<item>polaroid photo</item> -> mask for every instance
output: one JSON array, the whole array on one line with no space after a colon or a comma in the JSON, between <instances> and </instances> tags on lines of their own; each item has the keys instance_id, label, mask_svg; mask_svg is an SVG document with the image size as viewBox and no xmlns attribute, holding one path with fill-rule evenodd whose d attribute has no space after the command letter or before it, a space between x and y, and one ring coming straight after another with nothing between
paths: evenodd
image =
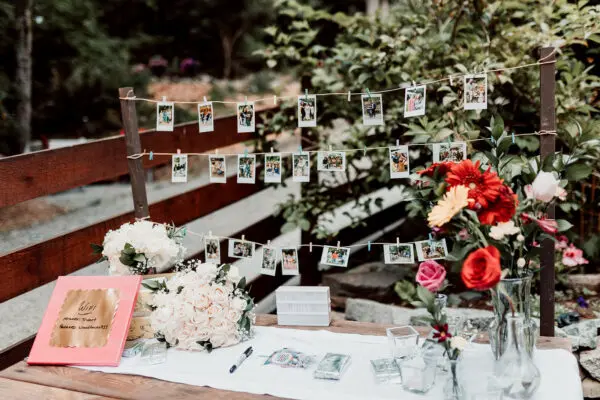
<instances>
[{"instance_id":1,"label":"polaroid photo","mask_svg":"<svg viewBox=\"0 0 600 400\"><path fill-rule=\"evenodd\" d=\"M464 110L472 110L487 109L487 74L480 74L476 75L464 75Z\"/></svg>"},{"instance_id":2,"label":"polaroid photo","mask_svg":"<svg viewBox=\"0 0 600 400\"><path fill-rule=\"evenodd\" d=\"M244 155L240 154L238 157L238 164L237 183L250 184L255 184L256 160L256 155Z\"/></svg>"},{"instance_id":3,"label":"polaroid photo","mask_svg":"<svg viewBox=\"0 0 600 400\"><path fill-rule=\"evenodd\" d=\"M237 103L237 119L238 133L255 132L255 106L254 102L244 102L242 103Z\"/></svg>"},{"instance_id":4,"label":"polaroid photo","mask_svg":"<svg viewBox=\"0 0 600 400\"><path fill-rule=\"evenodd\" d=\"M234 239L230 239L228 242L228 253L229 257L238 258L251 258L254 256L255 248L255 243L249 241Z\"/></svg>"},{"instance_id":5,"label":"polaroid photo","mask_svg":"<svg viewBox=\"0 0 600 400\"><path fill-rule=\"evenodd\" d=\"M466 142L454 142L450 143L437 143L433 144L433 162L436 163L448 161L451 162L459 162L463 160L467 159L467 147Z\"/></svg>"},{"instance_id":6,"label":"polaroid photo","mask_svg":"<svg viewBox=\"0 0 600 400\"><path fill-rule=\"evenodd\" d=\"M209 161L209 181L212 183L226 183L227 176L226 175L226 157L219 155L209 155L208 159Z\"/></svg>"},{"instance_id":7,"label":"polaroid photo","mask_svg":"<svg viewBox=\"0 0 600 400\"><path fill-rule=\"evenodd\" d=\"M187 182L188 164L188 156L185 154L173 154L172 157L172 183L180 183Z\"/></svg>"},{"instance_id":8,"label":"polaroid photo","mask_svg":"<svg viewBox=\"0 0 600 400\"><path fill-rule=\"evenodd\" d=\"M412 244L404 244L388 244L384 245L384 260L385 264L414 264L414 253Z\"/></svg>"},{"instance_id":9,"label":"polaroid photo","mask_svg":"<svg viewBox=\"0 0 600 400\"><path fill-rule=\"evenodd\" d=\"M201 133L214 131L214 122L213 115L214 117L213 106L213 102L206 102L198 104L198 111L199 131Z\"/></svg>"},{"instance_id":10,"label":"polaroid photo","mask_svg":"<svg viewBox=\"0 0 600 400\"><path fill-rule=\"evenodd\" d=\"M410 173L409 160L409 151L408 146L395 146L389 148L390 175L390 179L404 178L409 177Z\"/></svg>"},{"instance_id":11,"label":"polaroid photo","mask_svg":"<svg viewBox=\"0 0 600 400\"><path fill-rule=\"evenodd\" d=\"M448 252L445 239L435 241L430 242L426 240L424 241L416 242L415 245L417 252L418 260L421 261L441 259L447 258Z\"/></svg>"},{"instance_id":12,"label":"polaroid photo","mask_svg":"<svg viewBox=\"0 0 600 400\"><path fill-rule=\"evenodd\" d=\"M292 155L293 173L293 182L310 182L310 153L297 153Z\"/></svg>"},{"instance_id":13,"label":"polaroid photo","mask_svg":"<svg viewBox=\"0 0 600 400\"><path fill-rule=\"evenodd\" d=\"M205 262L207 263L220 264L221 257L220 256L220 240L216 237L212 237L208 236L204 238L205 256Z\"/></svg>"},{"instance_id":14,"label":"polaroid photo","mask_svg":"<svg viewBox=\"0 0 600 400\"><path fill-rule=\"evenodd\" d=\"M404 117L408 117L419 116L425 115L426 99L426 85L419 86L408 87L405 90Z\"/></svg>"},{"instance_id":15,"label":"polaroid photo","mask_svg":"<svg viewBox=\"0 0 600 400\"><path fill-rule=\"evenodd\" d=\"M267 183L281 183L283 170L282 169L282 157L280 153L266 153L265 156L265 176L264 181Z\"/></svg>"},{"instance_id":16,"label":"polaroid photo","mask_svg":"<svg viewBox=\"0 0 600 400\"><path fill-rule=\"evenodd\" d=\"M282 271L282 275L299 275L299 263L297 250L294 246L293 248L282 248L281 251Z\"/></svg>"},{"instance_id":17,"label":"polaroid photo","mask_svg":"<svg viewBox=\"0 0 600 400\"><path fill-rule=\"evenodd\" d=\"M339 380L350 364L351 356L343 354L327 353L317 366L313 374L314 378L321 379Z\"/></svg>"},{"instance_id":18,"label":"polaroid photo","mask_svg":"<svg viewBox=\"0 0 600 400\"><path fill-rule=\"evenodd\" d=\"M318 171L343 172L346 170L346 156L345 152L341 151L330 151L326 152L318 152Z\"/></svg>"},{"instance_id":19,"label":"polaroid photo","mask_svg":"<svg viewBox=\"0 0 600 400\"><path fill-rule=\"evenodd\" d=\"M274 276L276 275L277 257L277 249L273 247L264 246L263 249L262 265L261 269L261 273L267 275Z\"/></svg>"},{"instance_id":20,"label":"polaroid photo","mask_svg":"<svg viewBox=\"0 0 600 400\"><path fill-rule=\"evenodd\" d=\"M382 98L381 94L367 95L361 95L362 104L363 124L369 126L384 125L383 116Z\"/></svg>"},{"instance_id":21,"label":"polaroid photo","mask_svg":"<svg viewBox=\"0 0 600 400\"><path fill-rule=\"evenodd\" d=\"M339 267L347 267L349 259L350 252L350 248L342 247L324 246L321 258L321 264Z\"/></svg>"},{"instance_id":22,"label":"polaroid photo","mask_svg":"<svg viewBox=\"0 0 600 400\"><path fill-rule=\"evenodd\" d=\"M173 131L174 123L174 102L157 102L157 108L156 131Z\"/></svg>"},{"instance_id":23,"label":"polaroid photo","mask_svg":"<svg viewBox=\"0 0 600 400\"><path fill-rule=\"evenodd\" d=\"M298 96L298 127L316 127L317 123L317 116L316 95L305 95L303 96Z\"/></svg>"}]
</instances>

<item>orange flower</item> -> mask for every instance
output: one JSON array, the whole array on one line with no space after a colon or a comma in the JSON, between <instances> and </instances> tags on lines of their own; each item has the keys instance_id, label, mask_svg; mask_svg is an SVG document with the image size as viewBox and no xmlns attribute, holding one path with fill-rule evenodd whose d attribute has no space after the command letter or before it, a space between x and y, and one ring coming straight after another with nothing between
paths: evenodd
<instances>
[{"instance_id":1,"label":"orange flower","mask_svg":"<svg viewBox=\"0 0 600 400\"><path fill-rule=\"evenodd\" d=\"M478 213L479 221L485 225L495 225L498 223L506 222L512 219L516 212L516 209L518 205L518 196L513 192L511 188L505 185L502 185L499 190L499 194L495 200L489 203L487 208L483 209Z\"/></svg>"},{"instance_id":2,"label":"orange flower","mask_svg":"<svg viewBox=\"0 0 600 400\"><path fill-rule=\"evenodd\" d=\"M446 177L446 182L451 186L463 185L469 188L469 208L477 210L488 207L489 202L494 200L498 196L502 181L496 173L490 171L490 168L483 173L480 168L480 160L475 163L468 159L452 166Z\"/></svg>"},{"instance_id":3,"label":"orange flower","mask_svg":"<svg viewBox=\"0 0 600 400\"><path fill-rule=\"evenodd\" d=\"M495 246L488 246L484 248L479 248L468 255L463 264L461 275L463 281L468 288L482 291L492 288L499 282L501 277L500 258L500 252Z\"/></svg>"}]
</instances>

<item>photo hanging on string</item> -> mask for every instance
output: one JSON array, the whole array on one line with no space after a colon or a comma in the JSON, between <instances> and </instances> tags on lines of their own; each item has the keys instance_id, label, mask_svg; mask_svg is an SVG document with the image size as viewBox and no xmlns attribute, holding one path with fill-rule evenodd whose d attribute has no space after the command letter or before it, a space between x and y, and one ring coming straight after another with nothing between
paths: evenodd
<instances>
[{"instance_id":1,"label":"photo hanging on string","mask_svg":"<svg viewBox=\"0 0 600 400\"><path fill-rule=\"evenodd\" d=\"M448 143L437 143L433 144L433 163L446 162L459 162L467 159L467 147L466 142L452 142Z\"/></svg>"},{"instance_id":2,"label":"photo hanging on string","mask_svg":"<svg viewBox=\"0 0 600 400\"><path fill-rule=\"evenodd\" d=\"M205 102L198 105L198 114L199 128L199 132L203 133L206 132L212 132L214 129L214 123L213 102Z\"/></svg>"},{"instance_id":3,"label":"photo hanging on string","mask_svg":"<svg viewBox=\"0 0 600 400\"><path fill-rule=\"evenodd\" d=\"M417 252L418 260L422 261L442 259L447 258L448 252L445 239L440 240L434 240L430 241L426 240L424 241L416 242L415 245Z\"/></svg>"},{"instance_id":4,"label":"photo hanging on string","mask_svg":"<svg viewBox=\"0 0 600 400\"><path fill-rule=\"evenodd\" d=\"M237 180L237 183L248 184L255 184L256 160L256 156L252 154L253 155L245 155L239 154L238 157Z\"/></svg>"},{"instance_id":5,"label":"photo hanging on string","mask_svg":"<svg viewBox=\"0 0 600 400\"><path fill-rule=\"evenodd\" d=\"M466 75L463 77L464 91L464 110L472 110L487 109L487 74L479 74L477 75Z\"/></svg>"},{"instance_id":6,"label":"photo hanging on string","mask_svg":"<svg viewBox=\"0 0 600 400\"><path fill-rule=\"evenodd\" d=\"M425 115L426 99L426 85L419 86L408 87L405 90L404 117L408 117L419 116Z\"/></svg>"},{"instance_id":7,"label":"photo hanging on string","mask_svg":"<svg viewBox=\"0 0 600 400\"><path fill-rule=\"evenodd\" d=\"M383 116L382 98L381 94L364 94L361 96L362 104L363 124L369 126L384 125Z\"/></svg>"},{"instance_id":8,"label":"photo hanging on string","mask_svg":"<svg viewBox=\"0 0 600 400\"><path fill-rule=\"evenodd\" d=\"M219 155L209 155L208 159L209 161L209 181L212 183L226 183L227 176L226 175L226 160L225 156Z\"/></svg>"},{"instance_id":9,"label":"photo hanging on string","mask_svg":"<svg viewBox=\"0 0 600 400\"><path fill-rule=\"evenodd\" d=\"M282 158L280 153L266 153L265 156L265 176L264 181L267 183L281 183L282 179Z\"/></svg>"},{"instance_id":10,"label":"photo hanging on string","mask_svg":"<svg viewBox=\"0 0 600 400\"><path fill-rule=\"evenodd\" d=\"M255 106L254 102L241 102L237 104L237 125L239 133L246 133L255 131Z\"/></svg>"},{"instance_id":11,"label":"photo hanging on string","mask_svg":"<svg viewBox=\"0 0 600 400\"><path fill-rule=\"evenodd\" d=\"M263 253L262 262L261 273L267 275L274 276L276 275L277 257L277 249L273 247L267 246L263 246Z\"/></svg>"},{"instance_id":12,"label":"photo hanging on string","mask_svg":"<svg viewBox=\"0 0 600 400\"><path fill-rule=\"evenodd\" d=\"M409 177L410 173L409 160L409 153L408 146L395 146L389 148L390 174L390 178L393 179L404 178Z\"/></svg>"},{"instance_id":13,"label":"photo hanging on string","mask_svg":"<svg viewBox=\"0 0 600 400\"><path fill-rule=\"evenodd\" d=\"M156 128L156 131L173 131L174 123L174 102L158 102L157 105Z\"/></svg>"},{"instance_id":14,"label":"photo hanging on string","mask_svg":"<svg viewBox=\"0 0 600 400\"><path fill-rule=\"evenodd\" d=\"M384 258L385 264L414 264L414 256L413 245L410 243L407 244L402 243L398 244L388 244L384 245Z\"/></svg>"},{"instance_id":15,"label":"photo hanging on string","mask_svg":"<svg viewBox=\"0 0 600 400\"><path fill-rule=\"evenodd\" d=\"M207 236L205 239L205 262L207 263L220 264L220 242L217 237L213 237Z\"/></svg>"},{"instance_id":16,"label":"photo hanging on string","mask_svg":"<svg viewBox=\"0 0 600 400\"><path fill-rule=\"evenodd\" d=\"M302 153L296 153L292 155L293 173L293 182L310 182L310 153Z\"/></svg>"},{"instance_id":17,"label":"photo hanging on string","mask_svg":"<svg viewBox=\"0 0 600 400\"><path fill-rule=\"evenodd\" d=\"M282 248L281 251L282 271L282 275L299 275L299 263L297 250L294 246L294 248Z\"/></svg>"},{"instance_id":18,"label":"photo hanging on string","mask_svg":"<svg viewBox=\"0 0 600 400\"><path fill-rule=\"evenodd\" d=\"M298 96L298 102L297 106L298 110L298 127L316 127L317 123L317 102L316 95L305 95L301 96Z\"/></svg>"},{"instance_id":19,"label":"photo hanging on string","mask_svg":"<svg viewBox=\"0 0 600 400\"><path fill-rule=\"evenodd\" d=\"M318 171L343 172L346 170L346 156L345 152L341 151L324 151L322 152L318 152L318 158L317 156L318 164Z\"/></svg>"},{"instance_id":20,"label":"photo hanging on string","mask_svg":"<svg viewBox=\"0 0 600 400\"><path fill-rule=\"evenodd\" d=\"M187 182L188 164L188 156L184 154L173 154L172 157L172 183L182 183Z\"/></svg>"},{"instance_id":21,"label":"photo hanging on string","mask_svg":"<svg viewBox=\"0 0 600 400\"><path fill-rule=\"evenodd\" d=\"M249 241L234 239L230 239L228 242L228 253L229 257L238 258L246 258L246 259L254 257L255 247L255 243Z\"/></svg>"},{"instance_id":22,"label":"photo hanging on string","mask_svg":"<svg viewBox=\"0 0 600 400\"><path fill-rule=\"evenodd\" d=\"M339 267L347 267L349 259L350 252L350 248L346 247L342 247L324 246L320 262L321 264Z\"/></svg>"}]
</instances>

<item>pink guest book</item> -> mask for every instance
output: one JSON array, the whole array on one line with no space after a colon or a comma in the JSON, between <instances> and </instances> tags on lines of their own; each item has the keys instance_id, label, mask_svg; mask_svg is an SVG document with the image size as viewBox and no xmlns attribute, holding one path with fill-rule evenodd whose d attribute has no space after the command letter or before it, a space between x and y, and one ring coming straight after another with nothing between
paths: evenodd
<instances>
[{"instance_id":1,"label":"pink guest book","mask_svg":"<svg viewBox=\"0 0 600 400\"><path fill-rule=\"evenodd\" d=\"M108 366L118 366L126 340L136 299L142 278L141 276L68 276L59 277L27 361L30 364L66 364Z\"/></svg>"}]
</instances>

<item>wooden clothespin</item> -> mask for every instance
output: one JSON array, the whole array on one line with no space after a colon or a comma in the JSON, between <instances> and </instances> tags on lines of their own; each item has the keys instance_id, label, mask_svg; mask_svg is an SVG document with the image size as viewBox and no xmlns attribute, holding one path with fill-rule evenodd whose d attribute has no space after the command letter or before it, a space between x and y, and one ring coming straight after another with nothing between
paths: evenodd
<instances>
[{"instance_id":1,"label":"wooden clothespin","mask_svg":"<svg viewBox=\"0 0 600 400\"><path fill-rule=\"evenodd\" d=\"M340 246L340 240L339 242L338 240L337 245L338 248L342 246Z\"/></svg>"},{"instance_id":2,"label":"wooden clothespin","mask_svg":"<svg viewBox=\"0 0 600 400\"><path fill-rule=\"evenodd\" d=\"M309 245L309 252L312 253L312 242L310 242Z\"/></svg>"}]
</instances>

